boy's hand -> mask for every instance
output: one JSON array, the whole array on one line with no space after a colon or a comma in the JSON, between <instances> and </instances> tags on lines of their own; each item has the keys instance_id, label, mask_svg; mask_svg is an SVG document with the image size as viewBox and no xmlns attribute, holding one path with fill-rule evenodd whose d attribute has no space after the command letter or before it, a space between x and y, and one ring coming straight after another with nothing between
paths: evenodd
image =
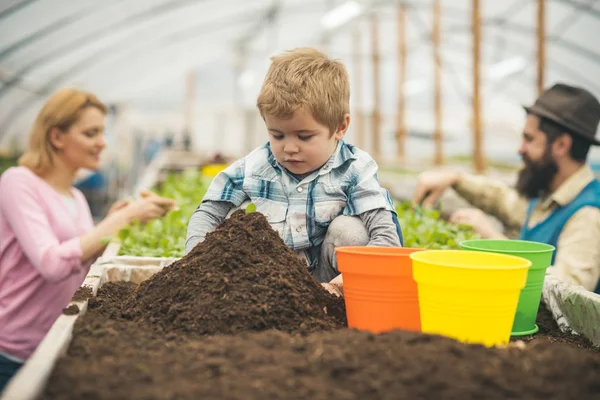
<instances>
[{"instance_id":1,"label":"boy's hand","mask_svg":"<svg viewBox=\"0 0 600 400\"><path fill-rule=\"evenodd\" d=\"M343 297L343 279L341 274L339 274L339 275L327 283L321 283L322 286L329 292L339 297Z\"/></svg>"}]
</instances>

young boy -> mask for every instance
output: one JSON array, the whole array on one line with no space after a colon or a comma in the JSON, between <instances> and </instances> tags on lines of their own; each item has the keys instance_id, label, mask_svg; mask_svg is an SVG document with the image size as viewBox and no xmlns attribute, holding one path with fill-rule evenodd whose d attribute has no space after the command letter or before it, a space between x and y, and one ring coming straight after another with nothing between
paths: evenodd
<instances>
[{"instance_id":1,"label":"young boy","mask_svg":"<svg viewBox=\"0 0 600 400\"><path fill-rule=\"evenodd\" d=\"M343 63L329 59L316 49L303 48L293 50L273 58L257 100L257 105L269 133L269 142L234 163L215 177L197 210L193 214L188 225L186 254L234 210L248 202L256 204L256 211L262 213L288 246L300 256L305 258L310 272L319 282L328 282L338 275L334 248L340 246L402 246L402 234L389 192L380 186L377 177L377 164L367 153L342 141L350 123L349 108L350 89L348 76Z\"/></svg>"}]
</instances>

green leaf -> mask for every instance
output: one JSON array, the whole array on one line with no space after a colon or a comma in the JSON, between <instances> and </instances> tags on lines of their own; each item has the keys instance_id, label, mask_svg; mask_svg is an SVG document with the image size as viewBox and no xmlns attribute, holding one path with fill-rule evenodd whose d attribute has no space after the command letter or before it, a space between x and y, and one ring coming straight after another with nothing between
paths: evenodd
<instances>
[{"instance_id":1,"label":"green leaf","mask_svg":"<svg viewBox=\"0 0 600 400\"><path fill-rule=\"evenodd\" d=\"M248 214L256 212L256 205L253 203L251 203L246 207L245 212L246 210L246 214Z\"/></svg>"},{"instance_id":2,"label":"green leaf","mask_svg":"<svg viewBox=\"0 0 600 400\"><path fill-rule=\"evenodd\" d=\"M442 219L440 211L435 209L418 207L414 208L410 202L396 203L396 210L398 215L398 219L403 233L405 247L411 247L433 249L459 249L461 241L478 237L474 232L470 226L462 225L454 225Z\"/></svg>"}]
</instances>

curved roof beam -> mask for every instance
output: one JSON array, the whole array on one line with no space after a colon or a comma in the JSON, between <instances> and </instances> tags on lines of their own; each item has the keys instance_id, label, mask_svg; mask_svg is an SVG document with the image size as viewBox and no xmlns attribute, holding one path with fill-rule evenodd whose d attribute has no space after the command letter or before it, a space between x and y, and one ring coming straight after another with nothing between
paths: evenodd
<instances>
[{"instance_id":1,"label":"curved roof beam","mask_svg":"<svg viewBox=\"0 0 600 400\"><path fill-rule=\"evenodd\" d=\"M123 30L130 29L140 23L152 18L163 18L166 12L198 3L198 1L208 1L206 0L172 0L129 16L123 20L94 30L67 43L47 54L43 54L28 65L18 71L10 78L5 82L5 86L0 89L0 99L28 73L44 65L73 51L81 48L109 34Z\"/></svg>"},{"instance_id":2,"label":"curved roof beam","mask_svg":"<svg viewBox=\"0 0 600 400\"><path fill-rule=\"evenodd\" d=\"M254 14L248 14L248 10L233 15L228 15L219 20L215 20L196 26L189 27L165 33L164 30L160 30L158 35L149 37L145 36L146 40L140 44L139 40L133 37L123 41L118 46L108 45L79 61L64 72L44 83L40 90L27 90L34 94L46 95L74 74L78 73L86 69L86 66L102 64L109 60L113 64L117 62L124 62L133 55L143 51L161 50L166 47L193 39L225 28L256 19L262 20L274 12L273 6L277 6L276 1L271 7L258 9ZM294 8L290 11L296 15L307 5L306 1L302 6L298 6L298 10ZM9 123L5 120L1 126L5 127ZM111 52L105 53L106 49Z\"/></svg>"},{"instance_id":3,"label":"curved roof beam","mask_svg":"<svg viewBox=\"0 0 600 400\"><path fill-rule=\"evenodd\" d=\"M13 123L17 122L21 116L35 106L39 106L41 99L40 97L35 97L24 100L11 110L11 117L4 120L0 129L0 141L10 137L16 132L8 130ZM146 72L145 74L137 74L133 75L130 73L121 77L116 83L119 87L121 82L126 82L126 85L133 86L143 85L148 81L156 82L157 75ZM219 58L221 55L212 52L208 57L203 58L202 62L196 65L201 66L212 62ZM157 69L161 71L163 77L159 76L158 80L165 80L164 76L168 76L169 68L165 68L165 64L160 64ZM41 89L47 94L51 92L50 88L49 86ZM173 69L171 64L166 64Z\"/></svg>"},{"instance_id":4,"label":"curved roof beam","mask_svg":"<svg viewBox=\"0 0 600 400\"><path fill-rule=\"evenodd\" d=\"M118 30L124 28L132 28L135 24L130 23L136 21L139 23L148 19L144 19L149 15L155 17L166 8L169 12L185 6L198 4L198 0L174 0L170 3L177 3L174 5L162 4L151 9L138 13L107 27L100 28L73 41L48 54L41 56L29 65L16 72L12 77L4 80L5 85L0 88L0 100L9 91L12 86L16 86L26 74L52 61L88 44L100 36L99 33L104 32L108 32L114 29ZM180 33L172 35L172 40L180 40L181 37L185 40L187 35L193 35L194 28L184 28ZM307 1L295 10L295 15L307 6ZM271 6L267 7L267 13L273 13L273 7L279 2L274 2ZM166 14L162 13L158 17L162 17ZM115 47L111 46L111 51ZM203 2L208 0L199 0ZM124 42L132 41L131 39ZM200 30L204 30L201 26ZM107 37L104 34L103 38Z\"/></svg>"},{"instance_id":5,"label":"curved roof beam","mask_svg":"<svg viewBox=\"0 0 600 400\"><path fill-rule=\"evenodd\" d=\"M600 64L600 54L579 45L575 43L565 39L559 35L551 34L546 36L547 40L554 43L558 46L564 49L577 54L594 62ZM523 33L534 35L536 33L536 29L515 23L504 21L490 21L490 23L494 25L501 24L502 27L514 32Z\"/></svg>"},{"instance_id":6,"label":"curved roof beam","mask_svg":"<svg viewBox=\"0 0 600 400\"><path fill-rule=\"evenodd\" d=\"M163 51L174 45L179 45L184 41L196 39L205 34L213 33L221 29L225 29L248 20L249 16L247 12L243 12L234 16L211 22L192 28L186 28L178 32L172 32L165 37L158 44L158 51ZM91 63L97 64L106 58L100 57L105 54L106 48L102 48L89 56L79 61L63 72L49 80L34 93L40 96L46 96L59 87L76 74L88 68ZM25 99L12 108L0 126L0 132L5 132L10 125L37 100L34 96ZM153 37L152 39L133 49L127 45L120 47L118 54L122 56L112 60L113 63L118 62L122 63L132 55L132 50L144 51L146 55L157 56L157 51L147 53L148 46L143 46L149 43L155 47L157 38ZM110 45L106 47L114 51L114 46Z\"/></svg>"},{"instance_id":7,"label":"curved roof beam","mask_svg":"<svg viewBox=\"0 0 600 400\"><path fill-rule=\"evenodd\" d=\"M17 11L26 6L38 0L24 0L12 5L8 7L0 12L0 20L6 18Z\"/></svg>"},{"instance_id":8,"label":"curved roof beam","mask_svg":"<svg viewBox=\"0 0 600 400\"><path fill-rule=\"evenodd\" d=\"M548 64L552 64L553 69L565 75L577 80L591 89L600 93L600 86L593 80L587 78L576 70L568 66L553 58L547 57ZM511 49L516 50L513 54L515 56L521 56L527 59L529 58L530 62L534 62L536 58L532 56L530 50L520 45L514 41L508 41L507 44ZM526 79L523 74L517 74L505 79L504 83L498 83L496 90L500 90L513 83L518 82L522 84L533 84L533 81ZM450 40L447 42L455 48L464 47L465 52L470 51L471 47L460 42L454 42ZM491 47L493 44L486 42L481 44L485 47Z\"/></svg>"},{"instance_id":9,"label":"curved roof beam","mask_svg":"<svg viewBox=\"0 0 600 400\"><path fill-rule=\"evenodd\" d=\"M93 6L63 17L49 25L43 28L33 32L29 35L14 43L0 52L0 61L1 61L22 48L34 43L45 36L65 27L78 20L81 16L86 14L92 9L97 10L99 4L94 4ZM110 4L111 6L125 0L118 0Z\"/></svg>"},{"instance_id":10,"label":"curved roof beam","mask_svg":"<svg viewBox=\"0 0 600 400\"><path fill-rule=\"evenodd\" d=\"M571 0L553 0L553 1L564 4L568 5L578 10L583 11L597 19L600 19L600 11L592 8L591 9L590 4L585 5ZM592 6L595 1L596 0L592 0L591 2Z\"/></svg>"}]
</instances>

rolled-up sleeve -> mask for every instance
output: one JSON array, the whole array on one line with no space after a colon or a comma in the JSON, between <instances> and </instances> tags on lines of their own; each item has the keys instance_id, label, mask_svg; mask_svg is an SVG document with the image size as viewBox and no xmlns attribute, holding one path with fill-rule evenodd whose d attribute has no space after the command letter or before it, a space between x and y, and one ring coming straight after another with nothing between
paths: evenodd
<instances>
[{"instance_id":1,"label":"rolled-up sleeve","mask_svg":"<svg viewBox=\"0 0 600 400\"><path fill-rule=\"evenodd\" d=\"M469 203L487 213L493 215L509 227L521 227L525 221L528 202L525 198L521 197L515 189L500 181L483 176L464 174L459 183L453 186L454 190Z\"/></svg>"},{"instance_id":2,"label":"rolled-up sleeve","mask_svg":"<svg viewBox=\"0 0 600 400\"><path fill-rule=\"evenodd\" d=\"M62 281L72 274L80 271L82 267L81 260L82 254L80 239L76 237L60 243L53 231L47 216L39 202L33 189L26 181L17 176L11 175L3 177L0 183L0 211L14 233L27 258L38 271L44 279L53 282Z\"/></svg>"}]
</instances>

